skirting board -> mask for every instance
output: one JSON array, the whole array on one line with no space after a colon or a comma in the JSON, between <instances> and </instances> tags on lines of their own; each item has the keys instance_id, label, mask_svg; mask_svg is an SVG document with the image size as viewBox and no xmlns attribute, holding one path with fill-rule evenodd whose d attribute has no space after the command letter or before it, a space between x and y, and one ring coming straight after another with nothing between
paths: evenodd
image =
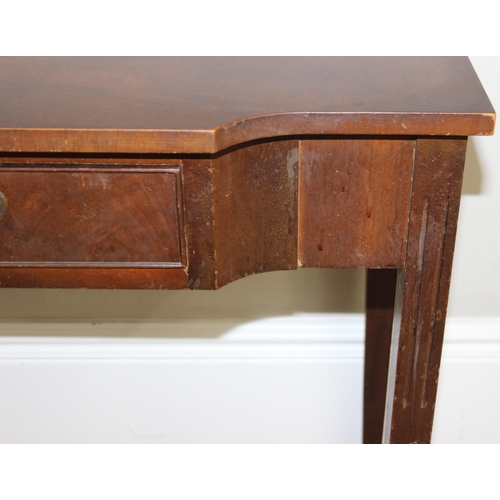
<instances>
[{"instance_id":1,"label":"skirting board","mask_svg":"<svg viewBox=\"0 0 500 500\"><path fill-rule=\"evenodd\" d=\"M0 442L298 442L353 443L361 441L361 417L364 316L355 314L298 314L293 316L245 322L228 321L145 323L0 323ZM500 416L500 395L495 388L500 376L500 318L448 318L433 442L500 442L500 432L497 423Z\"/></svg>"}]
</instances>

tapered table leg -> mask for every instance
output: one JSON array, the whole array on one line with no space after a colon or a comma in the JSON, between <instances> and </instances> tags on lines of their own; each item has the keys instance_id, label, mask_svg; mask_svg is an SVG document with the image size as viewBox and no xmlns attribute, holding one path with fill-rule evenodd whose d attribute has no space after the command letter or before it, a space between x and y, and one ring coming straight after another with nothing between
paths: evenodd
<instances>
[{"instance_id":1,"label":"tapered table leg","mask_svg":"<svg viewBox=\"0 0 500 500\"><path fill-rule=\"evenodd\" d=\"M364 374L363 438L363 444L381 444L382 438L387 386L388 368L394 309L397 269L368 269L367 274L366 297L365 357Z\"/></svg>"},{"instance_id":2,"label":"tapered table leg","mask_svg":"<svg viewBox=\"0 0 500 500\"><path fill-rule=\"evenodd\" d=\"M441 138L437 139L417 139L416 146L407 249L404 269L398 271L397 289L389 369L387 400L384 423L383 442L398 443L430 443L436 397L454 247L466 146L466 138Z\"/></svg>"}]
</instances>

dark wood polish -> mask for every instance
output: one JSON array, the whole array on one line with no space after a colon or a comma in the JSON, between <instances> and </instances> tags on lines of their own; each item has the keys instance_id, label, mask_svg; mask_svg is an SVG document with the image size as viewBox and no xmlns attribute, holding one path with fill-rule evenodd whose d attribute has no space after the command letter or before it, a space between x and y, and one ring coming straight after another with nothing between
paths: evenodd
<instances>
[{"instance_id":1,"label":"dark wood polish","mask_svg":"<svg viewBox=\"0 0 500 500\"><path fill-rule=\"evenodd\" d=\"M250 274L301 267L368 267L367 293L364 431L364 442L430 443L467 136L493 134L495 113L467 58L168 58L0 58L0 287L215 289Z\"/></svg>"},{"instance_id":2,"label":"dark wood polish","mask_svg":"<svg viewBox=\"0 0 500 500\"><path fill-rule=\"evenodd\" d=\"M0 58L0 142L2 151L90 153L214 153L230 146L255 139L300 134L352 134L461 135L491 134L494 127L494 111L467 58L419 57L402 58L290 57L227 57L195 58L158 57L8 58Z\"/></svg>"},{"instance_id":3,"label":"dark wood polish","mask_svg":"<svg viewBox=\"0 0 500 500\"><path fill-rule=\"evenodd\" d=\"M449 289L466 147L466 139L437 140L433 139L421 139L417 141L407 254L398 289L396 328L393 335L394 350L390 374L391 385L389 394L395 394L387 413L387 439L392 442L430 443ZM440 165L440 169L435 169L436 164Z\"/></svg>"},{"instance_id":4,"label":"dark wood polish","mask_svg":"<svg viewBox=\"0 0 500 500\"><path fill-rule=\"evenodd\" d=\"M298 141L281 141L252 146L232 152L213 161L214 193L215 236L217 275L217 286L222 286L237 279L253 274L277 270L288 270L297 268L297 189L299 162L299 152Z\"/></svg>"},{"instance_id":5,"label":"dark wood polish","mask_svg":"<svg viewBox=\"0 0 500 500\"><path fill-rule=\"evenodd\" d=\"M187 288L187 274L185 269L179 268L160 269L150 268L133 268L93 267L81 268L56 266L58 267L30 268L0 267L0 287L17 288L55 288L124 289L166 289L175 290Z\"/></svg>"},{"instance_id":6,"label":"dark wood polish","mask_svg":"<svg viewBox=\"0 0 500 500\"><path fill-rule=\"evenodd\" d=\"M397 269L369 269L367 273L366 300L365 354L363 404L364 411L363 420L363 444L380 444L382 441L389 361L395 300Z\"/></svg>"},{"instance_id":7,"label":"dark wood polish","mask_svg":"<svg viewBox=\"0 0 500 500\"><path fill-rule=\"evenodd\" d=\"M407 232L414 145L413 140L353 139L319 141L301 141L299 236L299 258L301 267L349 267L396 268L404 265L405 237Z\"/></svg>"},{"instance_id":8,"label":"dark wood polish","mask_svg":"<svg viewBox=\"0 0 500 500\"><path fill-rule=\"evenodd\" d=\"M46 165L38 165L36 169L24 169L20 170L7 166L0 168L0 188L8 203L8 212L0 222L0 264L25 262L50 263L64 262L159 263L180 264L182 260L179 227L177 184L179 169L126 170L97 168L49 170Z\"/></svg>"},{"instance_id":9,"label":"dark wood polish","mask_svg":"<svg viewBox=\"0 0 500 500\"><path fill-rule=\"evenodd\" d=\"M214 212L214 192L212 160L183 160L183 185L185 205L185 211L188 271L189 277L188 286L192 289L216 289L216 262Z\"/></svg>"}]
</instances>

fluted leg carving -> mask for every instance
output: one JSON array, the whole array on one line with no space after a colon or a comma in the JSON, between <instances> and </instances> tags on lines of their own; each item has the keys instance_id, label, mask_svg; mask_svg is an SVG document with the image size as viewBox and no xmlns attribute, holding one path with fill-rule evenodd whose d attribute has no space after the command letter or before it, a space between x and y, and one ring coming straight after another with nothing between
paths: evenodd
<instances>
[{"instance_id":1,"label":"fluted leg carving","mask_svg":"<svg viewBox=\"0 0 500 500\"><path fill-rule=\"evenodd\" d=\"M383 441L394 443L430 443L434 412L451 273L466 145L466 138L438 139L420 139L416 141L410 220L404 269L398 271L395 312L393 326Z\"/></svg>"}]
</instances>

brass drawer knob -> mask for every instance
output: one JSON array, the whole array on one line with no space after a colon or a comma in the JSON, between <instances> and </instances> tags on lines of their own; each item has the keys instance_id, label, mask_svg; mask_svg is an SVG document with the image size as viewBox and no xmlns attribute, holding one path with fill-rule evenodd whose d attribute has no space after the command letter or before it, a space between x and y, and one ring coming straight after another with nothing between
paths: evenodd
<instances>
[{"instance_id":1,"label":"brass drawer knob","mask_svg":"<svg viewBox=\"0 0 500 500\"><path fill-rule=\"evenodd\" d=\"M0 194L0 220L4 217L7 212L7 201L5 197L1 191Z\"/></svg>"}]
</instances>

